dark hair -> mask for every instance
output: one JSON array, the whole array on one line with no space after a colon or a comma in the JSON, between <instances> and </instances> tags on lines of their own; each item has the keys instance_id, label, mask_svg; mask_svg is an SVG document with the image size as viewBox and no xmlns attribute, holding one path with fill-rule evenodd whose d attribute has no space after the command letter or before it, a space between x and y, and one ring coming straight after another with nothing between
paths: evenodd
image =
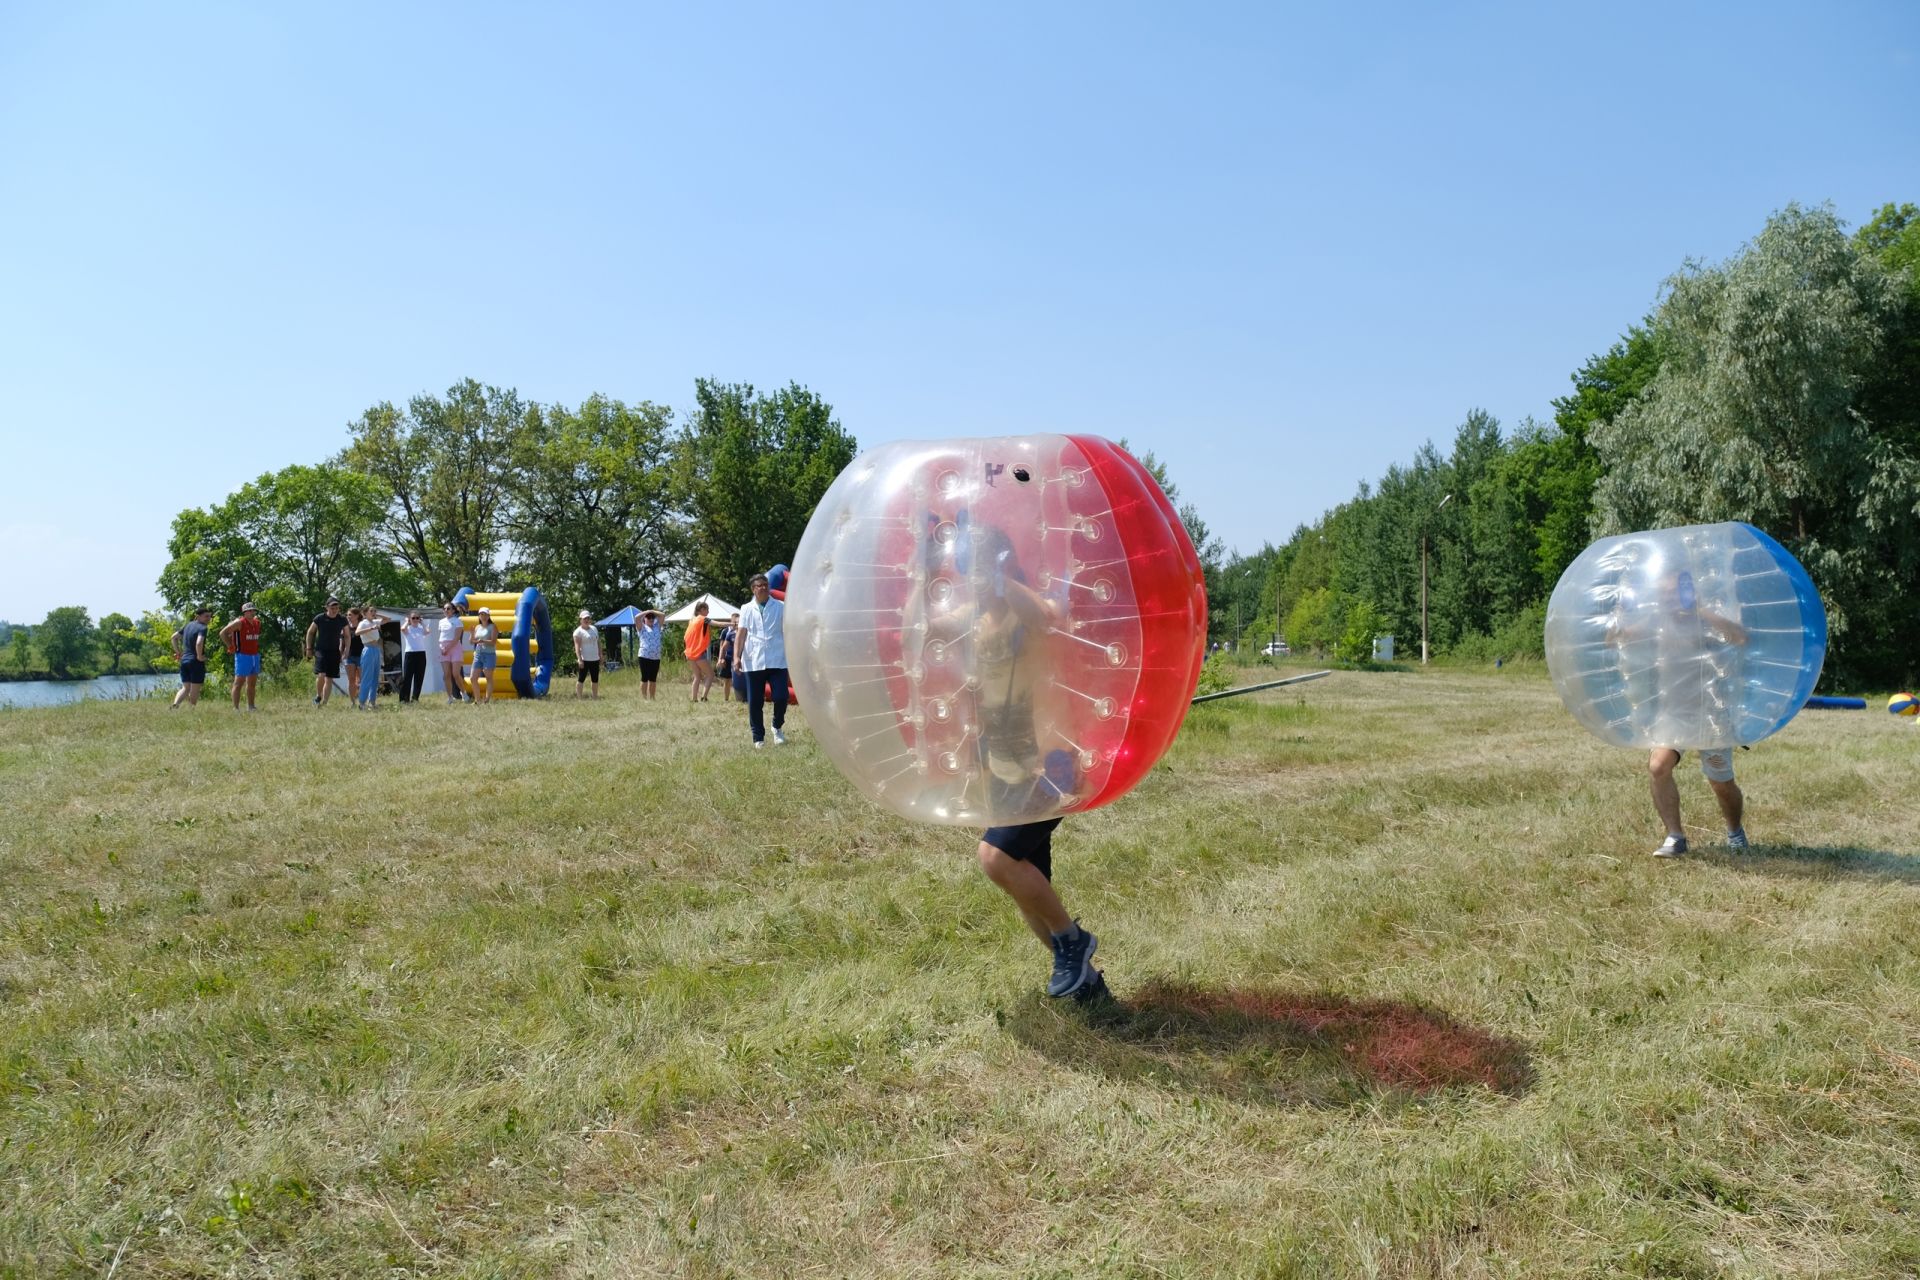
<instances>
[{"instance_id":1,"label":"dark hair","mask_svg":"<svg viewBox=\"0 0 1920 1280\"><path fill-rule=\"evenodd\" d=\"M749 583L750 588L762 584L766 584L770 586L770 581L767 574L763 573L757 573L750 578Z\"/></svg>"}]
</instances>

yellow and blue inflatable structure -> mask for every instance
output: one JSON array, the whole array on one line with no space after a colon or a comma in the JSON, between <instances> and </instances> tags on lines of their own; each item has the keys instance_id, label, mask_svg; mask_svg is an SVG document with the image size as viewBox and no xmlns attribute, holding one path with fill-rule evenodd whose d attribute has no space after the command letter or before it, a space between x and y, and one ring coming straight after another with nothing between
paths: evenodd
<instances>
[{"instance_id":1,"label":"yellow and blue inflatable structure","mask_svg":"<svg viewBox=\"0 0 1920 1280\"><path fill-rule=\"evenodd\" d=\"M452 598L464 617L463 665L471 665L473 646L472 635L480 608L486 608L495 621L496 629L505 632L500 620L510 615L514 620L512 631L496 640L497 671L509 672L509 682L495 687L492 697L538 698L547 696L554 667L552 628L547 605L539 589L530 587L521 592L480 592L464 587Z\"/></svg>"}]
</instances>

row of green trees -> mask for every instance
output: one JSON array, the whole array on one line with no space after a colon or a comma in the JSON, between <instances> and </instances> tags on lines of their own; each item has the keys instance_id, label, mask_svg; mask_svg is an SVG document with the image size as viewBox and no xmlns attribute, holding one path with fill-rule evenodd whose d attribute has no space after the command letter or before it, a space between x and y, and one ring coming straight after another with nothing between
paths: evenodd
<instances>
[{"instance_id":1,"label":"row of green trees","mask_svg":"<svg viewBox=\"0 0 1920 1280\"><path fill-rule=\"evenodd\" d=\"M1295 645L1354 659L1366 656L1375 632L1396 633L1404 651L1418 649L1423 545L1428 567L1427 631L1436 652L1476 658L1539 654L1546 600L1562 571L1592 538L1629 530L1728 520L1747 520L1779 538L1808 567L1828 606L1833 644L1827 668L1831 683L1867 687L1914 679L1920 627L1920 208L1889 205L1850 236L1831 209L1785 208L1732 260L1711 266L1690 262L1667 281L1656 311L1579 369L1548 424L1527 420L1510 432L1484 411L1467 413L1445 454L1430 445L1278 545L1218 562L1209 572L1215 634L1253 645L1279 634Z\"/></svg>"},{"instance_id":2,"label":"row of green trees","mask_svg":"<svg viewBox=\"0 0 1920 1280\"><path fill-rule=\"evenodd\" d=\"M307 620L331 595L389 603L440 602L465 585L485 590L532 583L557 602L602 613L695 590L742 598L750 574L789 558L819 497L858 450L825 401L799 384L764 395L749 385L698 380L684 421L666 406L593 395L576 407L529 402L513 391L467 379L440 395L419 395L402 407L382 401L348 425L348 445L334 458L266 474L218 503L177 515L159 585L168 607L180 612L203 602L228 619L250 598L266 621L265 646L286 661L299 653Z\"/></svg>"},{"instance_id":3,"label":"row of green trees","mask_svg":"<svg viewBox=\"0 0 1920 1280\"><path fill-rule=\"evenodd\" d=\"M147 672L171 663L171 627L160 614L151 614L138 623L117 612L107 614L96 624L83 606L55 607L37 627L0 621L0 668L13 678L48 676L63 679L126 671Z\"/></svg>"}]
</instances>

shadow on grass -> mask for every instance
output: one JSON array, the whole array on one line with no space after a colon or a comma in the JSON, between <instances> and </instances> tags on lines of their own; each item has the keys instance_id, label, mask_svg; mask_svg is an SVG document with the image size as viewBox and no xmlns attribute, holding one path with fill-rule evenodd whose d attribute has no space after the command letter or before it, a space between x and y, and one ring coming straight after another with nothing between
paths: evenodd
<instances>
[{"instance_id":1,"label":"shadow on grass","mask_svg":"<svg viewBox=\"0 0 1920 1280\"><path fill-rule=\"evenodd\" d=\"M1336 996L1278 991L1210 991L1155 982L1120 1003L1105 1002L1083 1007L1033 994L1005 1015L1006 1028L1024 1045L1071 1069L1263 1105L1344 1107L1384 1093L1425 1094L1461 1087L1482 1087L1511 1096L1527 1092L1535 1078L1526 1046L1415 1005L1391 1001L1355 1001Z\"/></svg>"},{"instance_id":2,"label":"shadow on grass","mask_svg":"<svg viewBox=\"0 0 1920 1280\"><path fill-rule=\"evenodd\" d=\"M1920 857L1850 846L1814 846L1756 845L1750 852L1742 854L1722 853L1716 860L1726 866L1768 874L1801 878L1848 876L1920 884Z\"/></svg>"}]
</instances>

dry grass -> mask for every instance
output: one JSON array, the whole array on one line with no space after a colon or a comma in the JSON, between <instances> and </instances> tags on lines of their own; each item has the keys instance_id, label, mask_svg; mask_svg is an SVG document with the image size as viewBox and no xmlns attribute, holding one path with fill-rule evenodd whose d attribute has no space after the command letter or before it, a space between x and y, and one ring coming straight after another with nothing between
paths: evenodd
<instances>
[{"instance_id":1,"label":"dry grass","mask_svg":"<svg viewBox=\"0 0 1920 1280\"><path fill-rule=\"evenodd\" d=\"M1056 857L1069 904L1095 928L1120 1008L1084 1013L1040 998L1045 959L972 865L970 834L899 823L851 794L798 728L791 749L750 753L737 708L638 702L623 684L601 703L389 710L374 718L279 700L258 716L105 703L0 716L0 1276L1187 1276L1906 1275L1920 1270L1920 807L1911 802L1920 733L1883 715L1808 714L1740 762L1760 853L1735 860L1716 847L1705 784L1682 786L1703 855L1661 865L1638 761L1581 735L1536 675L1356 674L1198 709L1172 756L1133 796L1062 828Z\"/></svg>"}]
</instances>

